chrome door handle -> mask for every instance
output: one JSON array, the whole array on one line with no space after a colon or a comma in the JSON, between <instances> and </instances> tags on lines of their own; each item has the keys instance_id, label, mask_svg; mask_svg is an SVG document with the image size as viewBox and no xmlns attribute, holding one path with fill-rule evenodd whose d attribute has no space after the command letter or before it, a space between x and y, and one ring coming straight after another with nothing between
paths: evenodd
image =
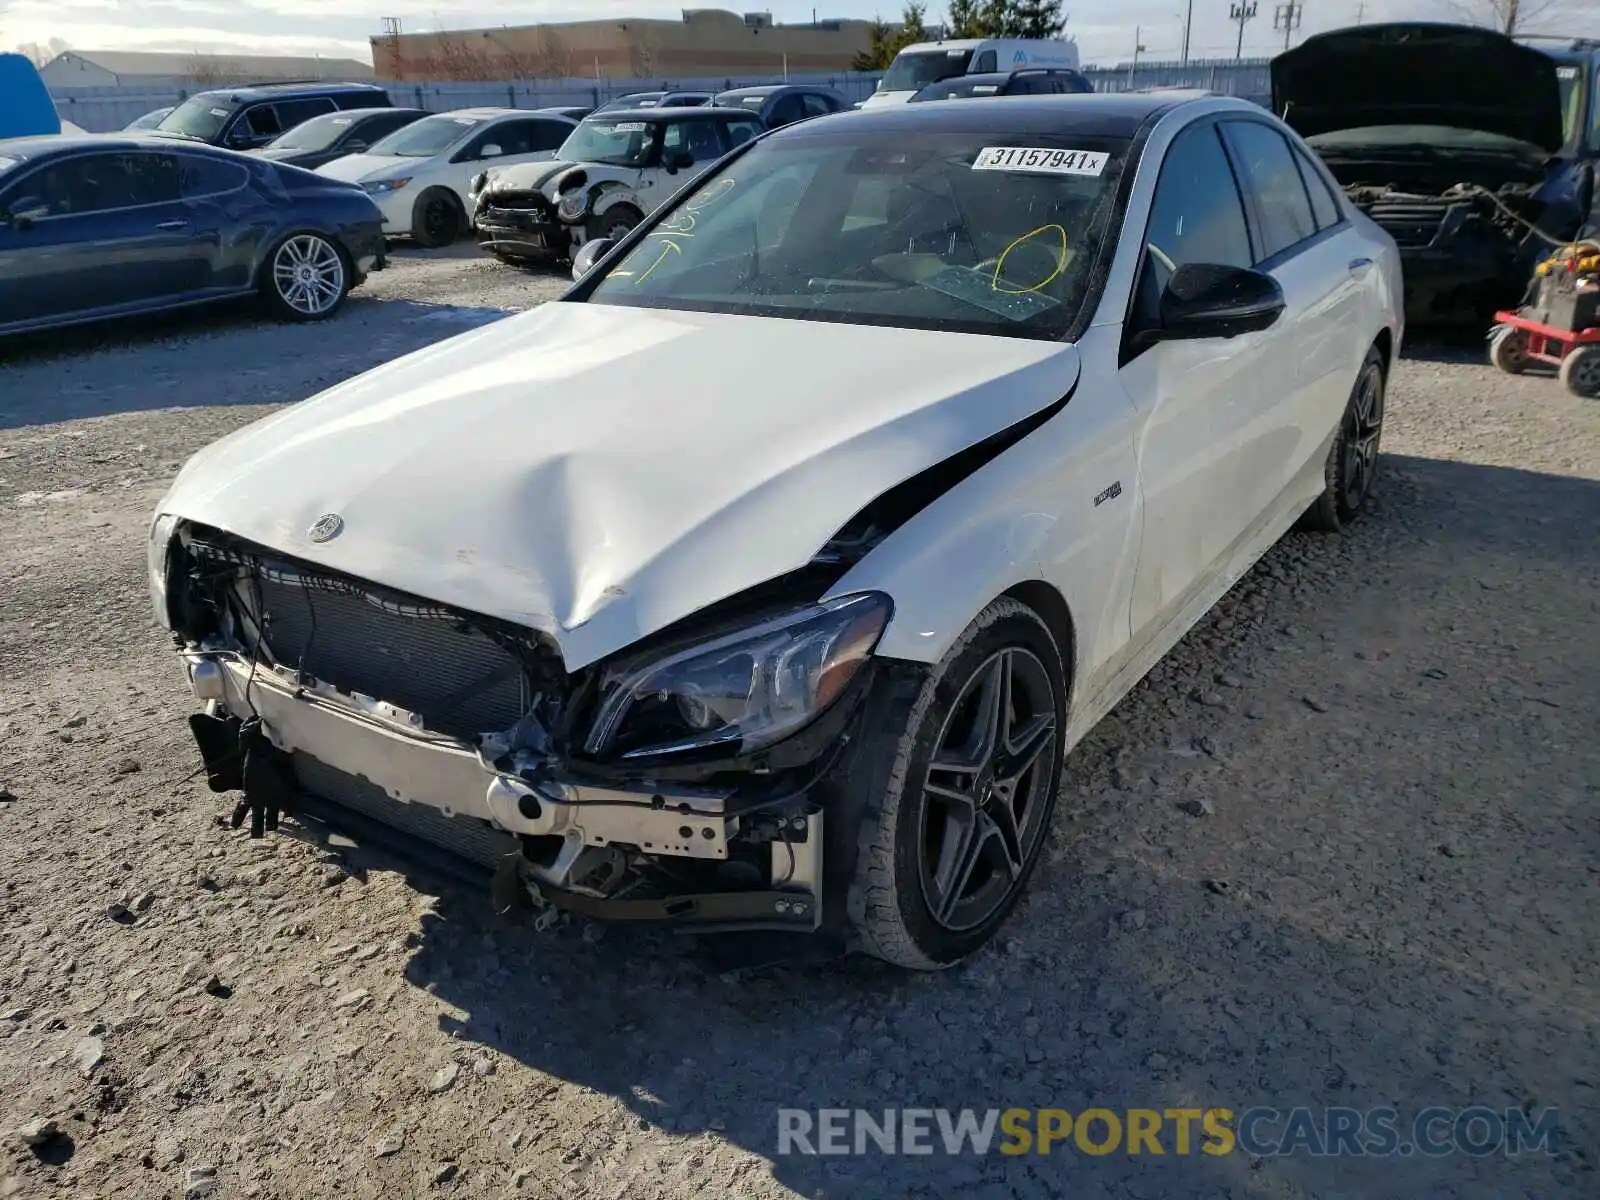
<instances>
[{"instance_id":1,"label":"chrome door handle","mask_svg":"<svg viewBox=\"0 0 1600 1200\"><path fill-rule=\"evenodd\" d=\"M184 229L189 227L189 221L185 220L168 220L170 221L161 222L156 225L156 229L167 231Z\"/></svg>"}]
</instances>

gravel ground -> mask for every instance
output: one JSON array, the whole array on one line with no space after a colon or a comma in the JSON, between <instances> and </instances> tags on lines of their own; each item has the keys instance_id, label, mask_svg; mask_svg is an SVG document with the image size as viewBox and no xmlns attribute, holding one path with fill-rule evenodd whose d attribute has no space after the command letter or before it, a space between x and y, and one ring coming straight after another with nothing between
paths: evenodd
<instances>
[{"instance_id":1,"label":"gravel ground","mask_svg":"<svg viewBox=\"0 0 1600 1200\"><path fill-rule=\"evenodd\" d=\"M467 248L457 255L404 256L325 327L281 327L236 314L7 346L0 385L0 1197L525 1195L558 1198L885 1196L1572 1197L1600 1195L1600 827L1598 823L1600 410L1541 379L1496 376L1475 349L1412 351L1392 386L1385 475L1370 516L1343 538L1288 537L1083 744L1070 762L1061 816L1033 890L1002 945L952 973L907 979L865 962L720 973L661 935L565 925L545 934L491 916L487 895L308 829L254 843L216 824L225 804L195 781L181 673L149 620L141 550L147 515L182 458L223 433L374 363L559 293L563 280L506 271ZM1067 1147L1046 1158L778 1156L777 1107L1249 1107L1558 1108L1554 1153L1519 1157L1087 1156Z\"/></svg>"}]
</instances>

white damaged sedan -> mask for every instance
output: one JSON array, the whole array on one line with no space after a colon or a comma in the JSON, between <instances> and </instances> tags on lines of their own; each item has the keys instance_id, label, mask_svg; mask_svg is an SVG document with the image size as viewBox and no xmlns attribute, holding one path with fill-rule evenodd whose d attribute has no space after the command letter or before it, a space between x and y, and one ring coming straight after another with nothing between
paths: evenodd
<instances>
[{"instance_id":1,"label":"white damaged sedan","mask_svg":"<svg viewBox=\"0 0 1600 1200\"><path fill-rule=\"evenodd\" d=\"M1393 241L1351 207L1318 159L1271 114L1241 101L1146 94L935 103L842 114L784 128L740 149L616 245L594 244L564 299L406 356L235 433L191 458L157 511L148 547L154 608L174 634L202 709L191 719L213 789L242 792L234 817L262 833L289 807L481 867L541 909L707 930L813 932L912 969L953 965L989 941L1019 900L1045 842L1065 755L1267 548L1297 521L1335 531L1363 509L1377 469L1386 380L1401 342L1400 273Z\"/></svg>"}]
</instances>

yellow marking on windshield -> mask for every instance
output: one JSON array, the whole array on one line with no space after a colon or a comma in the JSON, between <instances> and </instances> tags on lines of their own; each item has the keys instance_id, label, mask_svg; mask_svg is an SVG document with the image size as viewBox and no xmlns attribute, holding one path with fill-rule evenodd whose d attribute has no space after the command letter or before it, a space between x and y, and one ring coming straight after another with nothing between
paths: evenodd
<instances>
[{"instance_id":1,"label":"yellow marking on windshield","mask_svg":"<svg viewBox=\"0 0 1600 1200\"><path fill-rule=\"evenodd\" d=\"M1058 224L1050 224L1034 229L1012 241L997 258L991 280L991 290L1005 294L1022 294L1038 292L1055 280L1063 273L1067 262L1068 236L1064 227ZM1007 256L1020 246L1042 234L1053 232L1059 236L1060 250L1055 269L1041 281L1029 287L1001 286L1001 273Z\"/></svg>"},{"instance_id":2,"label":"yellow marking on windshield","mask_svg":"<svg viewBox=\"0 0 1600 1200\"><path fill-rule=\"evenodd\" d=\"M664 236L661 243L661 253L658 257L635 281L635 286L642 284L665 260L669 253L682 253L681 246L677 245L670 237Z\"/></svg>"}]
</instances>

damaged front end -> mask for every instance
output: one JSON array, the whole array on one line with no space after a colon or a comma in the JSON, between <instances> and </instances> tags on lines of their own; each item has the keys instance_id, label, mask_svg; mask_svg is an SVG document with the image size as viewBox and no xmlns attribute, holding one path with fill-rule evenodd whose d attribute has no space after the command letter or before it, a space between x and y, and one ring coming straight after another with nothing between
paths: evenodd
<instances>
[{"instance_id":1,"label":"damaged front end","mask_svg":"<svg viewBox=\"0 0 1600 1200\"><path fill-rule=\"evenodd\" d=\"M477 192L474 203L473 225L482 249L501 257L555 262L570 256L572 239L569 229L557 219L555 204L536 188L498 186L492 178Z\"/></svg>"},{"instance_id":2,"label":"damaged front end","mask_svg":"<svg viewBox=\"0 0 1600 1200\"><path fill-rule=\"evenodd\" d=\"M243 792L233 824L249 819L256 837L275 826L278 813L302 803L337 826L343 818L403 835L497 876L496 897L525 892L539 908L616 920L651 920L699 930L818 930L823 922L823 839L875 671L872 652L891 614L888 598L868 592L820 605L812 601L864 545L860 530L824 564L759 588L641 642L624 655L569 674L545 635L346 577L210 528L162 517L151 534L151 584L158 615L175 633L196 696L206 707L191 720L212 790Z\"/></svg>"}]
</instances>

